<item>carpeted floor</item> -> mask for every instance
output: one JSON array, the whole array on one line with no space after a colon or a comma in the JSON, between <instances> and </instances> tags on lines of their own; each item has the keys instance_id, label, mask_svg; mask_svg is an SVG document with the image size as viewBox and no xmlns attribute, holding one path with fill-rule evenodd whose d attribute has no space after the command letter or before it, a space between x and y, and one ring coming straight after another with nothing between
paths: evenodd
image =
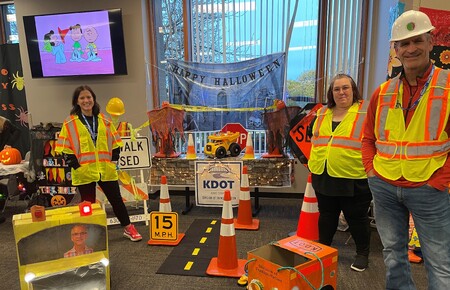
<instances>
[{"instance_id":1,"label":"carpeted floor","mask_svg":"<svg viewBox=\"0 0 450 290\"><path fill-rule=\"evenodd\" d=\"M122 228L117 225L108 227L111 270L111 289L115 290L132 289L147 289L151 290L162 289L213 289L217 290L246 289L237 285L237 278L205 277L159 274L157 272L174 249L173 247L155 246L146 245L149 238L149 229L143 222L135 224L137 228L144 237L143 241L134 243L122 237ZM236 231L236 237L239 259L247 259L247 252L271 242L284 238L291 232L296 230L299 215L301 207L301 199L285 198L260 198L261 209L257 218L260 220L260 229L256 231ZM385 273L381 250L382 246L376 229L372 229L371 252L369 268L361 273L350 270L354 254L354 244L351 239L346 245L349 234L345 232L337 232L335 237L333 246L339 250L338 271L338 289L345 290L357 290L364 289L379 290L384 289L384 277ZM9 204L4 213L8 221L0 225L0 289L7 289L12 290L19 289L19 279L15 245L11 221L12 215L23 212L26 204L19 202ZM221 219L222 208L195 207L186 215L180 214L186 205L184 197L171 195L172 209L179 213L179 226L180 232L186 232L196 219ZM412 269L417 289L426 289L427 282L423 264L413 264ZM157 200L150 200L150 210L158 210ZM129 207L130 214L138 214L142 212Z\"/></svg>"}]
</instances>

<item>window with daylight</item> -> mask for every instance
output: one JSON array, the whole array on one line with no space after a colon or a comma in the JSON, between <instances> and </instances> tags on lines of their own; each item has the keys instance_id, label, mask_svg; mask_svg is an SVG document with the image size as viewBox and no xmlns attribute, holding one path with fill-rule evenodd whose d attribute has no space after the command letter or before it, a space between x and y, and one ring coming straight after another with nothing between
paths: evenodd
<instances>
[{"instance_id":1,"label":"window with daylight","mask_svg":"<svg viewBox=\"0 0 450 290\"><path fill-rule=\"evenodd\" d=\"M319 0L298 1L290 0L191 0L183 7L182 1L161 1L162 7L160 17L154 17L161 22L154 24L157 30L156 41L163 43L156 46L164 51L158 51L158 72L165 72L165 58L182 59L202 63L231 63L243 61L278 52L287 52L287 67L286 71L288 91L285 95L292 101L304 100L311 101L314 97L314 82L315 76L318 32ZM160 85L160 92L168 91L165 82ZM298 9L299 2L303 8ZM165 96L161 94L163 101ZM154 7L159 6L156 2Z\"/></svg>"},{"instance_id":2,"label":"window with daylight","mask_svg":"<svg viewBox=\"0 0 450 290\"><path fill-rule=\"evenodd\" d=\"M14 4L0 4L1 34L1 44L10 43L19 43L17 26L16 19L15 8Z\"/></svg>"},{"instance_id":3,"label":"window with daylight","mask_svg":"<svg viewBox=\"0 0 450 290\"><path fill-rule=\"evenodd\" d=\"M167 100L168 84L166 76L166 60L170 58L202 63L234 63L280 52L286 52L285 86L283 98L290 104L302 106L308 102L321 101L330 78L340 72L348 73L358 80L365 48L361 43L361 36L364 32L365 14L367 10L367 0L309 0L303 1L295 0L154 0L152 9L155 17L153 39L156 43L156 62L151 64L158 71L159 81L159 102Z\"/></svg>"}]
</instances>

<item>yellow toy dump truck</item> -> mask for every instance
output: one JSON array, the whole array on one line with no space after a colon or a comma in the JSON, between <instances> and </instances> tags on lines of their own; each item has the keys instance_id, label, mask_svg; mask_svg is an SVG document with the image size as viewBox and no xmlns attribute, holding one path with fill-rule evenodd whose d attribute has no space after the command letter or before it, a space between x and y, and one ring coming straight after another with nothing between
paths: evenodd
<instances>
[{"instance_id":1,"label":"yellow toy dump truck","mask_svg":"<svg viewBox=\"0 0 450 290\"><path fill-rule=\"evenodd\" d=\"M229 132L223 133L225 132L219 132L213 135L208 136L209 142L205 145L204 150L204 154L209 157L223 158L229 155L235 157L239 155L241 151L240 145L236 142L240 134L239 132Z\"/></svg>"}]
</instances>

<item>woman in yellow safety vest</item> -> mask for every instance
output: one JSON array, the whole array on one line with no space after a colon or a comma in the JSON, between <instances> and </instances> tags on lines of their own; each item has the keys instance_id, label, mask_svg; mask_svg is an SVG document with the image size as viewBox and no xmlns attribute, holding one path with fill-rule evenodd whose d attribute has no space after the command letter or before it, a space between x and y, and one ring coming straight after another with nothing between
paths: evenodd
<instances>
[{"instance_id":1,"label":"woman in yellow safety vest","mask_svg":"<svg viewBox=\"0 0 450 290\"><path fill-rule=\"evenodd\" d=\"M130 222L128 213L121 196L118 182L117 163L120 153L120 147L124 145L110 119L100 112L100 107L96 100L96 96L92 89L88 86L84 85L76 88L73 94L70 115L64 122L63 126L58 138L55 151L63 154L66 162L71 168L72 184L78 187L82 201L96 202L96 185L98 184L104 193L111 205L115 214L121 223L125 228L123 235L133 241L140 241L142 237Z\"/></svg>"},{"instance_id":2,"label":"woman in yellow safety vest","mask_svg":"<svg viewBox=\"0 0 450 290\"><path fill-rule=\"evenodd\" d=\"M368 184L366 174L362 162L361 149L362 129L365 116L367 102L363 102L353 78L345 74L338 74L332 80L327 92L327 106L320 109L317 114L310 132L312 147L308 167L312 174L312 185L317 196L319 212L319 242L326 245L331 245L338 224L340 212L342 211L348 223L350 232L356 244L356 257L350 268L356 271L364 271L368 266L368 261L370 242L370 224L368 212L372 197Z\"/></svg>"}]
</instances>

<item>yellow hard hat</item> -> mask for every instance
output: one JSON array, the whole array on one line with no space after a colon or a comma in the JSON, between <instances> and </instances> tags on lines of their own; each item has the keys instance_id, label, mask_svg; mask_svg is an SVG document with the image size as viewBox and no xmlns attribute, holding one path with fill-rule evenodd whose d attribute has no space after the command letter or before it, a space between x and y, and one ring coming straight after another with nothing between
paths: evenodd
<instances>
[{"instance_id":1,"label":"yellow hard hat","mask_svg":"<svg viewBox=\"0 0 450 290\"><path fill-rule=\"evenodd\" d=\"M403 40L412 37L420 35L431 31L435 28L432 24L428 16L424 13L420 11L410 10L405 12L396 19L393 25L392 30L390 42Z\"/></svg>"},{"instance_id":2,"label":"yellow hard hat","mask_svg":"<svg viewBox=\"0 0 450 290\"><path fill-rule=\"evenodd\" d=\"M123 101L120 98L116 97L112 97L108 102L106 106L106 110L110 115L119 116L124 114L125 113L125 109Z\"/></svg>"}]
</instances>

